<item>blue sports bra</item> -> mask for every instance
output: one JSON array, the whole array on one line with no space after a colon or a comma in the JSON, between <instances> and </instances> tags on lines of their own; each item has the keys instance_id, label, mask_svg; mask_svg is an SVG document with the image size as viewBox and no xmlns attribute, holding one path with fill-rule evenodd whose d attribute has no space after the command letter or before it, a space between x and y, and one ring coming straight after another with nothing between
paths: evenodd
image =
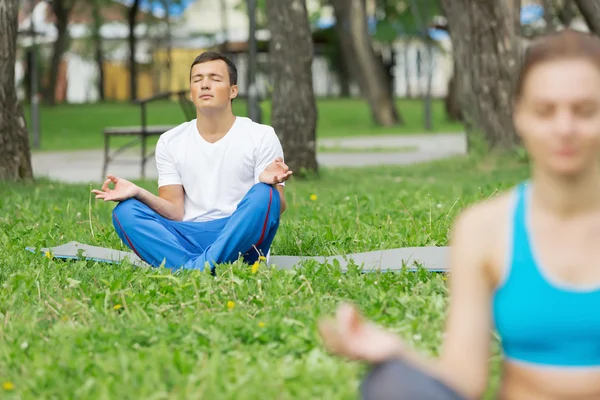
<instances>
[{"instance_id":1,"label":"blue sports bra","mask_svg":"<svg viewBox=\"0 0 600 400\"><path fill-rule=\"evenodd\" d=\"M600 366L600 286L589 290L569 287L565 284L553 282L545 273L538 263L529 239L528 224L529 190L525 182L516 187L512 231L512 253L504 280L495 292L493 300L493 313L495 325L501 340L504 355L507 359L529 363L559 366Z\"/></svg>"}]
</instances>

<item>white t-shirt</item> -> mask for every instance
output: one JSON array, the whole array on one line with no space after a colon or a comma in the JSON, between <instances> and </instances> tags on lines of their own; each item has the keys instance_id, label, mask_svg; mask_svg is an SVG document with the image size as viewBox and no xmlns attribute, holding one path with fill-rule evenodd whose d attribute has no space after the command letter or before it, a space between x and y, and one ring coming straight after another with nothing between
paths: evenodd
<instances>
[{"instance_id":1,"label":"white t-shirt","mask_svg":"<svg viewBox=\"0 0 600 400\"><path fill-rule=\"evenodd\" d=\"M230 216L235 210L238 204L253 185L259 182L258 177L276 157L283 157L282 146L272 126L256 123L247 117L236 117L234 124L226 135L215 143L209 143L199 134L195 119L177 126L161 135L156 146L155 155L158 174L158 186L173 185L183 185L185 191L184 214L183 221L207 221Z\"/></svg>"}]
</instances>

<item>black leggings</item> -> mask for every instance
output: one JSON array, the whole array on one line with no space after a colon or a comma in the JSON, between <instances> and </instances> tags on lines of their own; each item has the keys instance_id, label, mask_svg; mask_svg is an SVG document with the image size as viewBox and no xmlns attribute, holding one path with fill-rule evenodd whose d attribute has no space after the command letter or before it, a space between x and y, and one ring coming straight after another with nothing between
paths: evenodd
<instances>
[{"instance_id":1,"label":"black leggings","mask_svg":"<svg viewBox=\"0 0 600 400\"><path fill-rule=\"evenodd\" d=\"M372 369L366 377L361 386L362 398L366 400L465 400L467 399L456 392L456 391L445 384L410 365L405 361L394 359L377 365Z\"/></svg>"}]
</instances>

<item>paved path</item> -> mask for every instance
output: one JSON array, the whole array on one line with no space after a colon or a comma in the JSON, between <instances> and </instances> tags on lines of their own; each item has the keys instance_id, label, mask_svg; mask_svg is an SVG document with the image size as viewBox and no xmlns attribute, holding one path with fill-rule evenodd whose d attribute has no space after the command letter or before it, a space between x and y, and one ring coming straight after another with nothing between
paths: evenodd
<instances>
[{"instance_id":1,"label":"paved path","mask_svg":"<svg viewBox=\"0 0 600 400\"><path fill-rule=\"evenodd\" d=\"M464 134L450 134L414 135L391 135L367 137L335 138L319 139L319 145L329 147L339 147L359 149L378 148L375 152L360 152L336 153L322 152L317 155L317 160L322 167L357 167L383 165L403 165L434 160L466 153L466 139ZM103 154L102 150L85 150L81 151L49 152L37 152L32 155L34 174L39 177L46 176L53 179L75 183L96 183L101 181L102 164ZM139 156L137 152L131 152L120 155L118 159L109 166L108 172L128 179L139 179L140 171ZM146 166L146 178L155 179L157 175L154 159L150 159ZM401 147L415 147L415 151L396 152L392 149ZM378 149L388 147L391 152L385 152Z\"/></svg>"}]
</instances>

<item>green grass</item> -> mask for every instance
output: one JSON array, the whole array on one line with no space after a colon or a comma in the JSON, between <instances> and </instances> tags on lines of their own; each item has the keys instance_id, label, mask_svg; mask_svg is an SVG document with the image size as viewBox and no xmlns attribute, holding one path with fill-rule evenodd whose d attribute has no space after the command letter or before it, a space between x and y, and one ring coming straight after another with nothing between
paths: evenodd
<instances>
[{"instance_id":1,"label":"green grass","mask_svg":"<svg viewBox=\"0 0 600 400\"><path fill-rule=\"evenodd\" d=\"M41 181L37 184L0 185L0 327L0 384L11 382L14 390L0 392L0 398L7 399L257 399L354 399L365 366L330 356L323 350L315 329L318 317L331 312L343 298L357 303L367 317L393 330L426 354L436 354L440 345L447 297L444 275L419 272L361 274L354 270L343 275L336 266L307 263L295 271L272 270L262 266L256 275L241 263L219 267L216 279L205 273L189 272L172 275L163 270L80 261L53 260L24 251L25 246L52 246L74 240L90 244L124 249L110 223L112 203L90 202L88 186ZM323 171L320 177L309 181L291 180L287 187L288 206L272 250L277 254L326 255L403 246L446 245L449 228L457 214L468 205L496 194L526 177L527 167L510 160L480 162L466 158L417 166ZM490 393L496 388L499 374L497 353L492 361L494 373L490 382ZM143 182L144 186L155 191L155 182ZM233 309L226 307L229 301L236 303Z\"/></svg>"},{"instance_id":2,"label":"green grass","mask_svg":"<svg viewBox=\"0 0 600 400\"><path fill-rule=\"evenodd\" d=\"M54 107L41 106L40 113L41 150L65 150L103 148L102 129L107 126L140 125L140 108L127 103L106 103L104 104L58 105ZM319 99L317 104L319 112L317 134L318 138L374 135L381 134L424 133L422 103L417 100L398 100L397 105L405 120L405 125L388 128L377 127L373 123L367 103L361 99ZM184 121L184 114L175 102L162 101L151 104L148 109L148 124L178 124ZM463 130L462 124L447 121L442 101L435 101L433 109L433 132L458 132ZM239 115L247 115L246 103L237 99L234 103L234 112ZM266 101L262 104L264 123L270 124L270 103ZM25 106L25 113L28 125L30 127L30 108ZM152 145L157 141L155 137L148 142ZM114 144L124 143L124 140L117 139Z\"/></svg>"}]
</instances>

